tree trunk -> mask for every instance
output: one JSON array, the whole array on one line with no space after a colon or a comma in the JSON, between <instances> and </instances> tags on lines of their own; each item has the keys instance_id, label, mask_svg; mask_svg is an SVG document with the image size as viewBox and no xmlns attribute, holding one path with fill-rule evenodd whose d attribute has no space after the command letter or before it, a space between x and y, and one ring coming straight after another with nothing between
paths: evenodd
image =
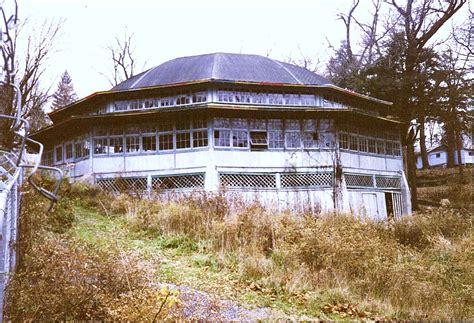
<instances>
[{"instance_id":1,"label":"tree trunk","mask_svg":"<svg viewBox=\"0 0 474 323\"><path fill-rule=\"evenodd\" d=\"M417 191L416 167L416 163L414 149L414 145L409 143L407 145L407 171L408 183L410 190L412 206L413 211L414 210L418 210Z\"/></svg>"},{"instance_id":2,"label":"tree trunk","mask_svg":"<svg viewBox=\"0 0 474 323\"><path fill-rule=\"evenodd\" d=\"M424 169L428 169L429 167L428 154L427 155L426 141L424 116L419 116L418 121L420 125L420 151L422 162L422 168Z\"/></svg>"},{"instance_id":3,"label":"tree trunk","mask_svg":"<svg viewBox=\"0 0 474 323\"><path fill-rule=\"evenodd\" d=\"M454 131L450 125L446 130L446 135L447 155L447 168L451 168L455 167L455 163L456 143L455 135Z\"/></svg>"},{"instance_id":4,"label":"tree trunk","mask_svg":"<svg viewBox=\"0 0 474 323\"><path fill-rule=\"evenodd\" d=\"M463 144L462 143L462 137L460 133L458 132L456 132L456 145L457 157L458 161L459 173L461 176L462 178L463 174L462 153Z\"/></svg>"},{"instance_id":5,"label":"tree trunk","mask_svg":"<svg viewBox=\"0 0 474 323\"><path fill-rule=\"evenodd\" d=\"M12 87L9 85L0 85L0 115L12 116L14 112L13 107L13 96L14 92ZM10 119L5 119L0 119L0 149L10 150L11 146L12 147L14 135L10 128L14 121Z\"/></svg>"}]
</instances>

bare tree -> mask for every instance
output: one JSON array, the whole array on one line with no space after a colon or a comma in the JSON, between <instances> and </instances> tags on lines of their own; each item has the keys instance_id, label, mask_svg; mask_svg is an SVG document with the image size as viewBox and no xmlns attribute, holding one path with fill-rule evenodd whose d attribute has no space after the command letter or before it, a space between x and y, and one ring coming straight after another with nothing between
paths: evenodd
<instances>
[{"instance_id":1,"label":"bare tree","mask_svg":"<svg viewBox=\"0 0 474 323\"><path fill-rule=\"evenodd\" d=\"M319 58L315 55L316 56L310 56L304 53L303 52L300 47L298 47L299 53L298 57L294 57L291 53L286 58L285 56L284 62L298 66L303 68L309 71L314 73L318 72L321 68L321 62Z\"/></svg>"},{"instance_id":2,"label":"bare tree","mask_svg":"<svg viewBox=\"0 0 474 323\"><path fill-rule=\"evenodd\" d=\"M382 8L383 0L372 0L372 18L368 23L358 20L355 13L359 6L361 0L353 0L347 14L343 13L338 14L338 19L342 21L345 27L345 37L339 48L335 49L330 43L329 47L335 50L334 55L329 61L327 67L328 77L340 86L361 92L364 91L363 82L363 76L360 75L361 70L367 66L372 64L376 58L381 56L380 44L382 39L393 29L393 22L386 21L384 28L380 28L381 21L380 14ZM355 43L351 33L356 30L358 43Z\"/></svg>"},{"instance_id":3,"label":"bare tree","mask_svg":"<svg viewBox=\"0 0 474 323\"><path fill-rule=\"evenodd\" d=\"M134 34L129 35L125 31L123 38L115 37L115 44L107 47L107 49L109 52L113 67L112 72L108 75L101 73L109 82L111 86L115 86L127 79L128 79L135 75L137 66L137 60L135 56L135 47L133 44L133 38Z\"/></svg>"},{"instance_id":4,"label":"bare tree","mask_svg":"<svg viewBox=\"0 0 474 323\"><path fill-rule=\"evenodd\" d=\"M16 76L22 96L21 101L22 113L22 117L29 119L36 117L42 118L46 116L43 109L51 97L49 93L51 86L44 88L42 83L48 60L51 54L54 50L55 42L59 34L63 24L62 20L57 22L45 21L39 29L39 34L34 35L29 34L26 40L26 46L25 53L20 56L16 49L16 45L22 40L22 29L21 27L15 37L15 48L14 53L20 69ZM32 125L32 130L38 130L38 127L44 126L48 121L44 120L29 120ZM26 20L22 27L28 22Z\"/></svg>"}]
</instances>

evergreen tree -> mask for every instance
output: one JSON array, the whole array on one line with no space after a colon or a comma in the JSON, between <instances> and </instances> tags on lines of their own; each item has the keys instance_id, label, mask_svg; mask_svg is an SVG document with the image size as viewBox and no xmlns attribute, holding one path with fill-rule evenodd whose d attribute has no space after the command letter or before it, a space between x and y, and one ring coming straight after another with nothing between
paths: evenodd
<instances>
[{"instance_id":1,"label":"evergreen tree","mask_svg":"<svg viewBox=\"0 0 474 323\"><path fill-rule=\"evenodd\" d=\"M77 100L77 96L74 90L71 77L66 70L62 75L56 91L53 95L53 99L52 108L54 110L61 108Z\"/></svg>"}]
</instances>

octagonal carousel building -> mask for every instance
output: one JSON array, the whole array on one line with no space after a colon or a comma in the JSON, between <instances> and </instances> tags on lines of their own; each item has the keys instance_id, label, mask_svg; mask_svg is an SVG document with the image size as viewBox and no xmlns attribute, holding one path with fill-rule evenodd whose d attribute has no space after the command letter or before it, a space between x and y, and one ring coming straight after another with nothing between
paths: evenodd
<instances>
[{"instance_id":1,"label":"octagonal carousel building","mask_svg":"<svg viewBox=\"0 0 474 323\"><path fill-rule=\"evenodd\" d=\"M130 78L108 91L98 92L49 114L53 125L34 134L34 138L45 144L44 164L64 167L71 180L85 180L96 184L104 189L117 191L125 187L150 194L185 193L204 191L236 195L247 201L257 200L266 205L280 210L291 209L364 213L377 218L395 217L411 213L410 197L404 172L398 121L387 118L392 103L359 94L337 87L325 78L300 67L256 55L216 53L174 59Z\"/></svg>"}]
</instances>

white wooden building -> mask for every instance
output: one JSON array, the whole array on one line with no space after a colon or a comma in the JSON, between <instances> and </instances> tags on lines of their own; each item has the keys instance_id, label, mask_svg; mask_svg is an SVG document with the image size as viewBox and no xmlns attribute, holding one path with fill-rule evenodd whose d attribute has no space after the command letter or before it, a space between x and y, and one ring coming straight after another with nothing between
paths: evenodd
<instances>
[{"instance_id":1,"label":"white wooden building","mask_svg":"<svg viewBox=\"0 0 474 323\"><path fill-rule=\"evenodd\" d=\"M71 179L90 181L105 189L119 190L125 187L140 191L159 194L222 190L230 196L239 196L246 200L256 200L276 209L302 209L318 211L336 210L361 213L380 218L411 213L410 197L404 172L398 122L386 117L391 107L390 103L339 88L323 77L296 66L256 55L215 53L171 60L127 80L108 91L98 92L50 114L53 125L36 133L34 138L43 142L46 148L44 163L63 167Z\"/></svg>"},{"instance_id":2,"label":"white wooden building","mask_svg":"<svg viewBox=\"0 0 474 323\"><path fill-rule=\"evenodd\" d=\"M448 161L448 148L444 145L439 145L428 150L428 163L430 167L447 167ZM461 165L474 165L474 149L471 145L471 147L463 147L461 150ZM423 167L422 162L421 154L418 152L416 155L416 165L419 170ZM458 155L457 150L454 155L454 164L459 165L458 159Z\"/></svg>"}]
</instances>

